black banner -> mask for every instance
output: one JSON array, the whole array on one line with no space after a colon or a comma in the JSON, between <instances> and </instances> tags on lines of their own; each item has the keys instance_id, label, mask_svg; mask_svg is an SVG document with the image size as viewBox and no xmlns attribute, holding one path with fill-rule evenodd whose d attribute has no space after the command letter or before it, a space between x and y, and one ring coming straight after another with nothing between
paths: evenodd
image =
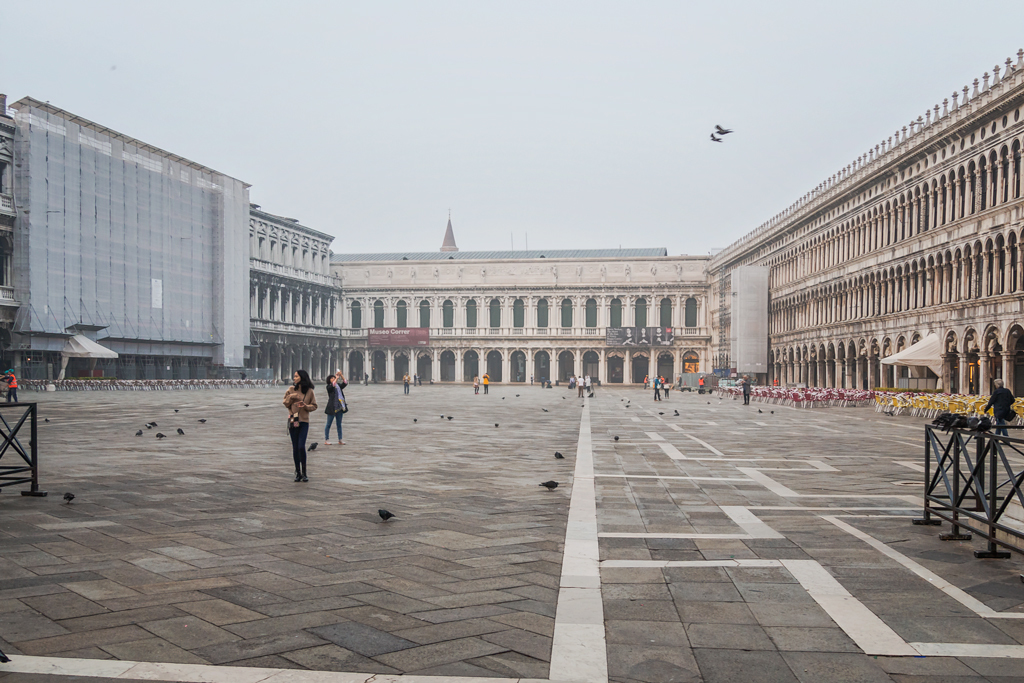
<instances>
[{"instance_id":1,"label":"black banner","mask_svg":"<svg viewBox=\"0 0 1024 683\"><path fill-rule=\"evenodd\" d=\"M606 345L611 346L671 346L674 340L673 328L669 327L608 327L606 331Z\"/></svg>"}]
</instances>

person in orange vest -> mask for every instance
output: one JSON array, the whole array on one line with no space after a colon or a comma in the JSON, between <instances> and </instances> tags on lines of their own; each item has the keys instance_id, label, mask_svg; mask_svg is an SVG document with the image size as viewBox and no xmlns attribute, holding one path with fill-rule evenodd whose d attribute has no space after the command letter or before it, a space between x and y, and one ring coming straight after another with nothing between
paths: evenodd
<instances>
[{"instance_id":1,"label":"person in orange vest","mask_svg":"<svg viewBox=\"0 0 1024 683\"><path fill-rule=\"evenodd\" d=\"M18 403L17 392L18 384L13 369L8 369L1 380L8 384L7 403Z\"/></svg>"},{"instance_id":2,"label":"person in orange vest","mask_svg":"<svg viewBox=\"0 0 1024 683\"><path fill-rule=\"evenodd\" d=\"M698 381L699 381L699 394L703 394L704 392L704 386L705 382L703 377L700 377Z\"/></svg>"}]
</instances>

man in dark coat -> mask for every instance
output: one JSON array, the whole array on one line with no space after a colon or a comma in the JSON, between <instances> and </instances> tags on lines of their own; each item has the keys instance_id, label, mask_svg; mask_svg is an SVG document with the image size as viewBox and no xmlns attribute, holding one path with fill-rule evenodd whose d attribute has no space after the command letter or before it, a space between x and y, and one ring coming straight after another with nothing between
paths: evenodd
<instances>
[{"instance_id":1,"label":"man in dark coat","mask_svg":"<svg viewBox=\"0 0 1024 683\"><path fill-rule=\"evenodd\" d=\"M1005 427L1006 423L1013 418L1014 414L1012 407L1015 401L1015 398L1010 390L1004 387L1004 383L1000 378L993 381L995 388L983 412L987 412L991 407L997 424L996 435L1008 436L1008 433Z\"/></svg>"}]
</instances>

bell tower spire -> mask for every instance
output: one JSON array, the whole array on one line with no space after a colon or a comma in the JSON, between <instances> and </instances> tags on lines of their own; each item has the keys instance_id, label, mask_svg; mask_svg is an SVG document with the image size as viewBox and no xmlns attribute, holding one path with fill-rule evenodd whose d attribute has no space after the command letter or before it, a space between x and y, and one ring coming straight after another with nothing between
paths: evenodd
<instances>
[{"instance_id":1,"label":"bell tower spire","mask_svg":"<svg viewBox=\"0 0 1024 683\"><path fill-rule=\"evenodd\" d=\"M459 250L455 241L449 210L449 216L445 234L442 245L440 249L441 252L458 252Z\"/></svg>"}]
</instances>

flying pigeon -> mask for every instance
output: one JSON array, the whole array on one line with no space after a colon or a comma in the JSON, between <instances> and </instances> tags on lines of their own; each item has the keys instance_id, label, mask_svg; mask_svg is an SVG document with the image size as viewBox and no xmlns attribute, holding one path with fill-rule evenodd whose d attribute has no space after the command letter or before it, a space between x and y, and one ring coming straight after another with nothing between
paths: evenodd
<instances>
[{"instance_id":1,"label":"flying pigeon","mask_svg":"<svg viewBox=\"0 0 1024 683\"><path fill-rule=\"evenodd\" d=\"M313 442L307 449L307 451L313 451L317 449L318 443L319 442Z\"/></svg>"},{"instance_id":2,"label":"flying pigeon","mask_svg":"<svg viewBox=\"0 0 1024 683\"><path fill-rule=\"evenodd\" d=\"M721 138L715 137L715 135L713 132L710 136L711 141L718 142L722 142Z\"/></svg>"},{"instance_id":3,"label":"flying pigeon","mask_svg":"<svg viewBox=\"0 0 1024 683\"><path fill-rule=\"evenodd\" d=\"M730 129L725 129L719 125L715 125L717 135L718 134L723 136L734 131Z\"/></svg>"},{"instance_id":4,"label":"flying pigeon","mask_svg":"<svg viewBox=\"0 0 1024 683\"><path fill-rule=\"evenodd\" d=\"M65 500L66 504L70 504L71 502L75 497L76 496L72 493L68 492L64 494L63 499Z\"/></svg>"},{"instance_id":5,"label":"flying pigeon","mask_svg":"<svg viewBox=\"0 0 1024 683\"><path fill-rule=\"evenodd\" d=\"M137 431L136 434L137 437L143 435L143 431L141 429Z\"/></svg>"},{"instance_id":6,"label":"flying pigeon","mask_svg":"<svg viewBox=\"0 0 1024 683\"><path fill-rule=\"evenodd\" d=\"M552 490L558 487L558 483L552 480L550 481L543 482L538 485L545 487L549 490Z\"/></svg>"},{"instance_id":7,"label":"flying pigeon","mask_svg":"<svg viewBox=\"0 0 1024 683\"><path fill-rule=\"evenodd\" d=\"M206 423L207 421L207 419L199 419L198 422L201 423Z\"/></svg>"},{"instance_id":8,"label":"flying pigeon","mask_svg":"<svg viewBox=\"0 0 1024 683\"><path fill-rule=\"evenodd\" d=\"M395 516L394 514L384 509L379 509L377 514L381 517L382 521L386 522Z\"/></svg>"},{"instance_id":9,"label":"flying pigeon","mask_svg":"<svg viewBox=\"0 0 1024 683\"><path fill-rule=\"evenodd\" d=\"M556 451L553 456L557 459L564 459L564 457L561 453Z\"/></svg>"},{"instance_id":10,"label":"flying pigeon","mask_svg":"<svg viewBox=\"0 0 1024 683\"><path fill-rule=\"evenodd\" d=\"M161 433L157 433L156 436L157 439L160 439L167 438L166 435L165 435Z\"/></svg>"}]
</instances>

